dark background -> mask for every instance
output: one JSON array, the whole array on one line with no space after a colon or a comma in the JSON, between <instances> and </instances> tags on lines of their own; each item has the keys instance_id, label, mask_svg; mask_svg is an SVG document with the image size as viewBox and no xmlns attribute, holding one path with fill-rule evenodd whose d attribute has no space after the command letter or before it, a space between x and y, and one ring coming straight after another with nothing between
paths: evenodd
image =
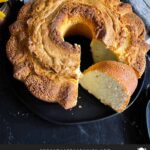
<instances>
[{"instance_id":1,"label":"dark background","mask_svg":"<svg viewBox=\"0 0 150 150\"><path fill-rule=\"evenodd\" d=\"M0 49L0 71L1 69L0 78L0 143L3 144L137 144L135 143L142 144L149 143L146 124L146 115L145 117L146 105L150 96L149 91L150 93L150 77L148 73L150 70L150 56L147 56L147 60L146 79L145 85L139 97L130 109L119 115L110 119L89 124L84 125L64 126L49 123L43 120L36 116L32 113L18 100L5 80L4 74L2 69L3 65L2 59L3 55L1 55L5 50L5 46L1 45ZM0 38L2 44L5 36L5 32L8 28L9 21L8 23L7 21L3 27L2 26L3 32L2 31L3 37ZM18 8L20 7L20 3L17 2ZM15 12L10 16L15 15L17 11ZM11 18L9 18L9 19L11 23Z\"/></svg>"}]
</instances>

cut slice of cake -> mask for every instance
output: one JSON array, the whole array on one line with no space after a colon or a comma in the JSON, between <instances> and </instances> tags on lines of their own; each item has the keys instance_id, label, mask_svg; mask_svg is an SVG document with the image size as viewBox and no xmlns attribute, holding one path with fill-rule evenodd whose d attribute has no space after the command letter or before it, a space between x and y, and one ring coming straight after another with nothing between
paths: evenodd
<instances>
[{"instance_id":1,"label":"cut slice of cake","mask_svg":"<svg viewBox=\"0 0 150 150\"><path fill-rule=\"evenodd\" d=\"M118 61L117 55L115 55L115 53L107 48L106 49L106 44L105 46L104 42L101 41L96 39L93 39L90 45L91 46L91 50L94 62L94 63L98 63L98 62L111 60L116 61Z\"/></svg>"},{"instance_id":2,"label":"cut slice of cake","mask_svg":"<svg viewBox=\"0 0 150 150\"><path fill-rule=\"evenodd\" d=\"M121 112L125 110L130 100L131 95L132 95L136 88L138 83L138 79L136 74L134 70L129 66L125 64L119 62L111 61L104 61L96 64L90 67L85 71L84 72L80 80L80 82L81 86L98 99L104 104L109 106L113 109L118 112Z\"/></svg>"}]
</instances>

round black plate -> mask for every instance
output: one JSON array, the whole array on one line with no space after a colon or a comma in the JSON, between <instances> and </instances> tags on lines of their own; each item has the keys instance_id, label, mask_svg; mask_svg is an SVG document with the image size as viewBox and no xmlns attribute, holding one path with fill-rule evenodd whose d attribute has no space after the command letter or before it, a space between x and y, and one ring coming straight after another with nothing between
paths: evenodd
<instances>
[{"instance_id":1,"label":"round black plate","mask_svg":"<svg viewBox=\"0 0 150 150\"><path fill-rule=\"evenodd\" d=\"M40 117L50 122L67 125L74 124L83 123L87 123L108 118L118 114L108 107L102 104L93 96L89 94L89 93L79 86L79 88L78 105L74 108L70 110L65 110L60 106L57 104L52 104L40 101L32 95L30 93L24 85L24 84L19 81L15 80L13 77L12 65L11 65L6 56L5 48L6 42L9 38L9 34L7 37L6 35L7 31L5 31L4 34L5 36L1 42L1 47L3 47L2 52L1 59L0 57L3 66L2 73L3 73L4 81L11 89L11 91L15 94L17 99L19 100L32 111ZM82 37L81 37L75 36L77 37L70 38L66 37L66 41L68 41L71 43L75 42L81 44L82 46L82 57L81 70L83 70L92 64L92 62L89 45L89 40ZM138 97L140 93L144 83L145 74L139 81L138 86L131 99L130 103L128 106L128 109Z\"/></svg>"}]
</instances>

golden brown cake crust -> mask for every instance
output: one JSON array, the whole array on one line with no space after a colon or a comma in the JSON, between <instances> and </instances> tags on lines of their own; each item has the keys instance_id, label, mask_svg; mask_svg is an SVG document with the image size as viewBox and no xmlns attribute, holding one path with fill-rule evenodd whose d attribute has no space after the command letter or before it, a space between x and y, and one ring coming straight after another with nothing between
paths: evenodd
<instances>
[{"instance_id":1,"label":"golden brown cake crust","mask_svg":"<svg viewBox=\"0 0 150 150\"><path fill-rule=\"evenodd\" d=\"M55 60L56 55L52 61L53 57L50 58L43 54L42 49L40 53L34 49L33 52L29 50L32 44L30 46L30 38L32 38L31 32L29 32L29 24L27 21L31 16L31 6L34 4L27 4L21 9L18 16L18 20L12 25L10 27L11 36L7 44L7 54L9 59L14 65L14 77L24 82L32 94L38 98L47 102L56 102L63 106L66 109L72 108L76 105L77 101L78 89L77 78L78 78L75 72L79 66L80 62L80 54L78 51L72 54L72 52L66 51L64 57L64 62L58 62L63 64L57 66L57 60ZM60 50L58 54L63 55L64 52ZM54 49L59 50L54 44ZM66 60L70 57L71 58L70 62ZM71 69L68 67L72 67ZM32 29L32 24L31 27ZM34 36L33 39L34 41ZM46 41L49 42L51 41ZM36 45L39 46L41 45Z\"/></svg>"},{"instance_id":2,"label":"golden brown cake crust","mask_svg":"<svg viewBox=\"0 0 150 150\"><path fill-rule=\"evenodd\" d=\"M107 46L111 50L118 55L120 61L124 62L134 68L139 78L145 70L145 55L149 47L146 45L144 40L145 36L145 28L141 19L133 13L130 5L122 3L118 0L71 0L73 1L65 0L36 0L35 2L24 5L19 12L16 22L10 26L11 36L7 44L7 54L14 67L14 77L24 82L30 91L37 97L45 101L52 102L57 102L67 109L75 106L77 102L78 80L78 75L76 72L80 65L80 47L77 45L72 45L64 41L64 35L69 24L71 23L75 24L80 23L88 26L92 34L90 38L102 40Z\"/></svg>"},{"instance_id":3,"label":"golden brown cake crust","mask_svg":"<svg viewBox=\"0 0 150 150\"><path fill-rule=\"evenodd\" d=\"M104 73L111 77L115 80L121 85L124 87L125 87L125 92L126 90L127 95L131 96L135 90L137 86L138 82L138 79L136 74L132 67L129 66L125 64L119 62L113 61L105 61L98 63L88 68L84 73L85 74L90 71L97 70L99 70Z\"/></svg>"}]
</instances>

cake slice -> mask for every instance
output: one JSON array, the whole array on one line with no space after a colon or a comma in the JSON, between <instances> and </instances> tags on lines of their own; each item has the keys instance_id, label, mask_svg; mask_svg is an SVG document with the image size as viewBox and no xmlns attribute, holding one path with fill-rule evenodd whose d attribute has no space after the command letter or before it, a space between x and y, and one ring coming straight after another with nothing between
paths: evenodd
<instances>
[{"instance_id":1,"label":"cake slice","mask_svg":"<svg viewBox=\"0 0 150 150\"><path fill-rule=\"evenodd\" d=\"M119 62L111 61L104 61L96 64L90 67L85 71L84 71L80 81L81 86L98 99L104 104L109 106L114 110L118 112L121 112L125 110L130 100L131 95L132 95L136 88L138 83L138 79L136 74L134 70L129 66L125 64Z\"/></svg>"},{"instance_id":2,"label":"cake slice","mask_svg":"<svg viewBox=\"0 0 150 150\"><path fill-rule=\"evenodd\" d=\"M114 61L118 61L117 55L115 55L115 53L107 48L106 47L106 46L103 42L99 40L93 39L90 45L91 46L91 50L94 62L97 63L103 61L113 60Z\"/></svg>"}]
</instances>

